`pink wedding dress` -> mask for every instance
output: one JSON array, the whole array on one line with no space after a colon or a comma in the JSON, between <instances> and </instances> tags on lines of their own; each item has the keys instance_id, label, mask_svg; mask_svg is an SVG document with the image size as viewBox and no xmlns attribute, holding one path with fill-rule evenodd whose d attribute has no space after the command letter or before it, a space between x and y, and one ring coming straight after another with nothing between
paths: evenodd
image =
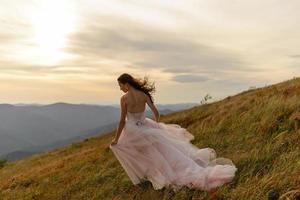
<instances>
[{"instance_id":1,"label":"pink wedding dress","mask_svg":"<svg viewBox=\"0 0 300 200\"><path fill-rule=\"evenodd\" d=\"M237 169L230 159L224 158L216 158L216 152L210 148L204 148L200 149L190 142L195 137L185 129L176 124L168 124L161 122L157 122L147 117L144 110L144 112L133 113L127 112L126 122L117 144L109 146L133 183L135 185L145 180L149 180L155 190L162 189L164 186L171 187L175 192L183 186L191 188L198 188L202 190L208 190L222 185L232 180Z\"/></svg>"}]
</instances>

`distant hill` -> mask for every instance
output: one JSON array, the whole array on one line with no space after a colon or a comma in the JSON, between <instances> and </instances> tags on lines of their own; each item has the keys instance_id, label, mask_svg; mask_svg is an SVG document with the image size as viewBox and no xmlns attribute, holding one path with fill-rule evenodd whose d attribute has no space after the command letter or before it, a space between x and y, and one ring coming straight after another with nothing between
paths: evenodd
<instances>
[{"instance_id":1,"label":"distant hill","mask_svg":"<svg viewBox=\"0 0 300 200\"><path fill-rule=\"evenodd\" d=\"M55 149L71 143L72 142L79 141L88 137L110 131L116 128L120 113L119 107L82 104L72 104L60 102L48 105L32 105L20 104L16 105L4 104L0 104L0 158L10 160L17 160L38 153ZM158 107L160 113L165 114L173 112L188 106L192 106L195 104L178 104L174 105L170 104L161 107L161 109ZM148 110L147 115L151 116L152 114L150 110Z\"/></svg>"},{"instance_id":2,"label":"distant hill","mask_svg":"<svg viewBox=\"0 0 300 200\"><path fill-rule=\"evenodd\" d=\"M28 157L29 156L39 153L48 151L53 150L60 147L63 147L74 142L78 142L83 140L92 136L104 134L105 132L110 131L116 128L118 124L116 121L115 123L114 123L96 128L90 130L82 131L80 135L72 138L59 140L50 144L44 145L40 145L30 146L30 147L26 149L26 148L19 150L13 151L7 154L1 156L0 159L5 159L11 161L13 161Z\"/></svg>"},{"instance_id":3,"label":"distant hill","mask_svg":"<svg viewBox=\"0 0 300 200\"><path fill-rule=\"evenodd\" d=\"M0 156L15 151L25 149L29 149L35 146L40 146L49 145L59 141L73 138L81 135L84 131L101 127L116 122L119 116L119 109L111 106L100 106L80 105L61 103L57 103L53 104L40 106L34 105L28 105L18 106L6 104L0 104L0 134L1 138L0 143Z\"/></svg>"}]
</instances>

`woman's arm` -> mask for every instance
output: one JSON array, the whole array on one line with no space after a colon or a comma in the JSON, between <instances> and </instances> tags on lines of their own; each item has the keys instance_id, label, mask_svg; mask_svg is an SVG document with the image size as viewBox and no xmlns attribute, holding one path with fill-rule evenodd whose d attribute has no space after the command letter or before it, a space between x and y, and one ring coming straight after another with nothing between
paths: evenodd
<instances>
[{"instance_id":1,"label":"woman's arm","mask_svg":"<svg viewBox=\"0 0 300 200\"><path fill-rule=\"evenodd\" d=\"M160 115L156 107L151 101L149 96L147 95L146 94L147 101L146 101L148 105L151 109L154 115L154 119L157 123L159 120Z\"/></svg>"},{"instance_id":2,"label":"woman's arm","mask_svg":"<svg viewBox=\"0 0 300 200\"><path fill-rule=\"evenodd\" d=\"M125 124L126 115L127 111L127 107L125 101L124 96L122 96L120 101L121 109L120 119L116 134L115 139L113 140L117 141L118 141L118 140L123 129Z\"/></svg>"}]
</instances>

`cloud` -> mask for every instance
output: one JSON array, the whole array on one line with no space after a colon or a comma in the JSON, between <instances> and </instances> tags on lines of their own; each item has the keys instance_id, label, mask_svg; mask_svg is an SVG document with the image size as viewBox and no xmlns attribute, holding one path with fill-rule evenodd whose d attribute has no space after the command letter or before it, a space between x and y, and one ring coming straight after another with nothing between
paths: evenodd
<instances>
[{"instance_id":1,"label":"cloud","mask_svg":"<svg viewBox=\"0 0 300 200\"><path fill-rule=\"evenodd\" d=\"M128 19L119 19L115 17L107 16L97 15L92 17L93 22L86 22L82 28L77 32L70 36L70 44L66 50L70 53L80 55L86 59L95 60L108 59L125 61L130 69L138 69L142 71L146 69L157 69L164 73L176 74L185 72L194 73L208 72L227 71L246 71L250 72L254 70L260 70L247 61L245 61L241 55L229 49L213 47L203 42L201 43L195 38L182 35L176 35L175 33L139 24ZM95 23L95 21L109 21L109 24Z\"/></svg>"},{"instance_id":2,"label":"cloud","mask_svg":"<svg viewBox=\"0 0 300 200\"><path fill-rule=\"evenodd\" d=\"M43 80L47 86L61 90L65 88L57 87L56 82L67 87L74 86L86 91L101 87L110 91L112 83L115 83L115 77L125 71L142 76L146 73L158 80L166 92L173 88L171 94L166 95L161 92L160 97L166 101L175 101L178 95L179 88L189 94L190 100L198 98L194 91L202 92L211 88L216 93L236 92L249 85L271 80L279 81L299 72L299 54L298 37L300 29L296 26L299 15L297 10L299 2L294 0L288 4L274 0L268 0L261 5L261 1L238 2L231 0L220 7L220 2L215 0L194 2L190 1L174 1L170 2L157 0L145 2L133 0L127 1L114 0L108 1L81 0L72 1L78 8L75 13L79 20L75 25L75 29L67 35L65 48L59 49L71 57L63 56L56 65L39 61L48 57L47 52L40 51L39 46L34 41L36 28L34 23L29 22L30 16L42 11L39 1L2 1L0 21L0 71L1 79L15 87L22 86L22 82L27 83L32 79L32 87L42 87ZM67 92L63 94L74 97L82 94ZM252 11L257 11L255 17Z\"/></svg>"},{"instance_id":3,"label":"cloud","mask_svg":"<svg viewBox=\"0 0 300 200\"><path fill-rule=\"evenodd\" d=\"M294 55L289 55L290 58L296 58L296 59L300 58L300 54L296 54Z\"/></svg>"},{"instance_id":4,"label":"cloud","mask_svg":"<svg viewBox=\"0 0 300 200\"><path fill-rule=\"evenodd\" d=\"M184 75L178 75L174 76L172 80L176 81L177 82L183 83L196 82L203 82L209 80L209 78L204 76L198 75L186 74Z\"/></svg>"}]
</instances>

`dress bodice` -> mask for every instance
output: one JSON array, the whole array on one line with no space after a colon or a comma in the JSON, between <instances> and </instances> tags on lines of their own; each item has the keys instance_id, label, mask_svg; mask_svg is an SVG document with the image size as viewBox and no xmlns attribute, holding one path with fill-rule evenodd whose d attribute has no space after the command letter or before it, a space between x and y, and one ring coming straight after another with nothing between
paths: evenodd
<instances>
[{"instance_id":1,"label":"dress bodice","mask_svg":"<svg viewBox=\"0 0 300 200\"><path fill-rule=\"evenodd\" d=\"M132 113L127 111L127 120L128 122L132 122L136 124L137 125L141 125L145 123L146 116L145 111L141 112Z\"/></svg>"}]
</instances>

